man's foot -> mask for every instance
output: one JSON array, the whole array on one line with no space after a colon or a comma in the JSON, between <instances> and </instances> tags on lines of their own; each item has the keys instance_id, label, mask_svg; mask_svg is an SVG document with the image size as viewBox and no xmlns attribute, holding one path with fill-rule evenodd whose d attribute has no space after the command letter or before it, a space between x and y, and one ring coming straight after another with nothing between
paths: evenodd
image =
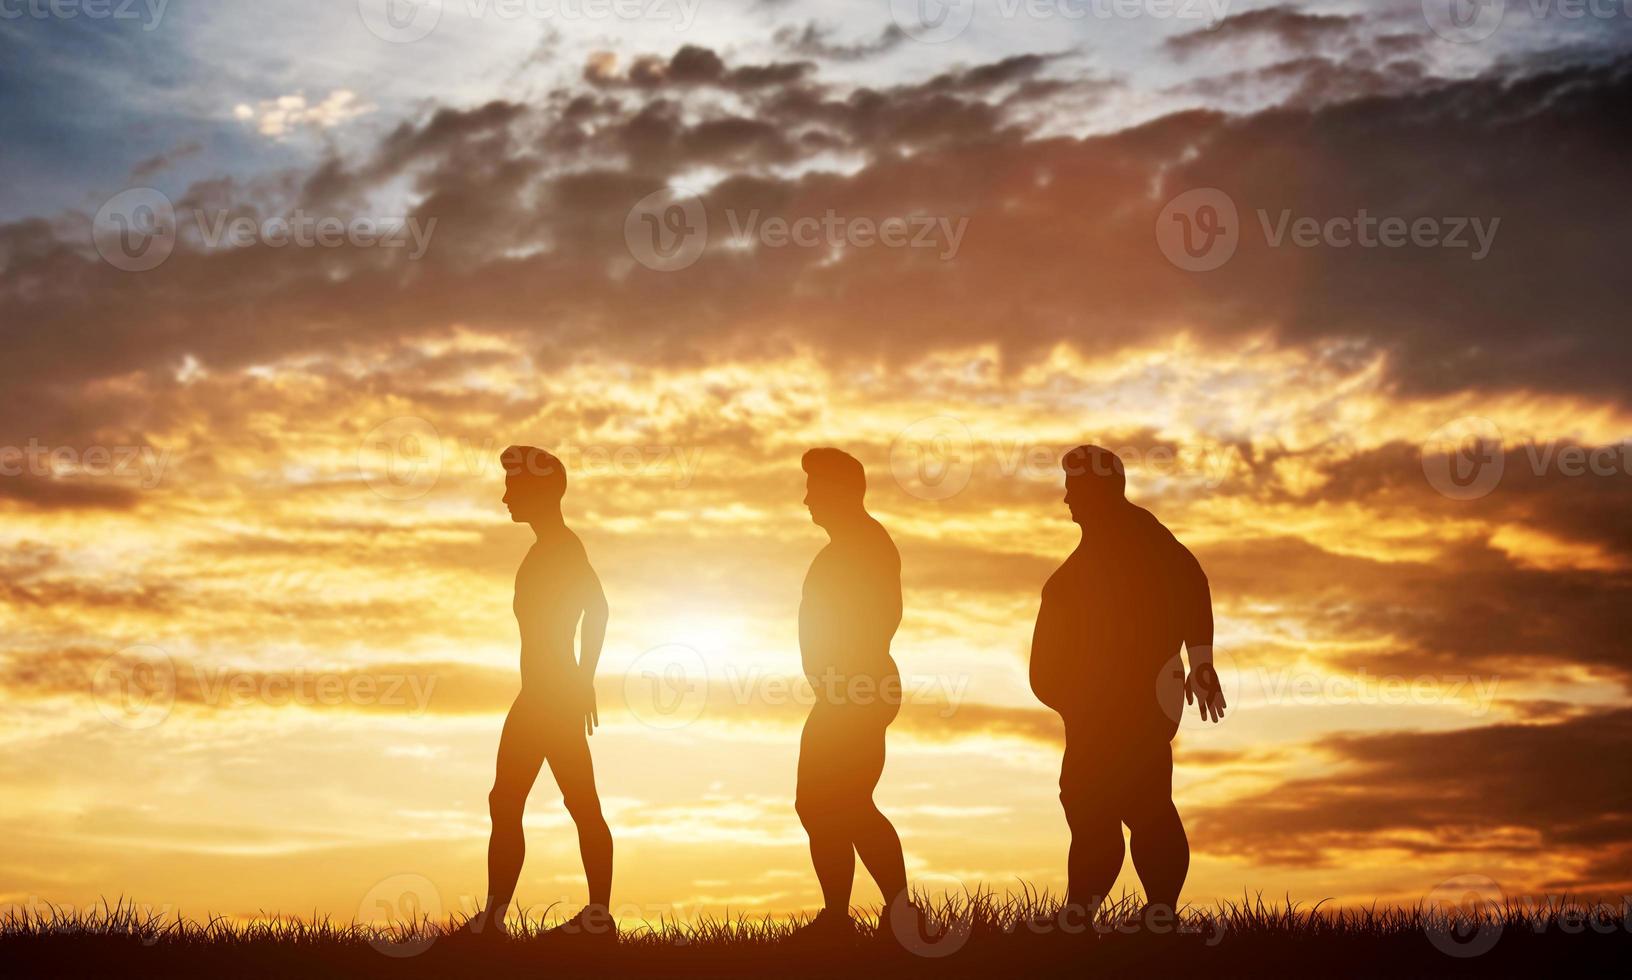
<instances>
[{"instance_id":1,"label":"man's foot","mask_svg":"<svg viewBox=\"0 0 1632 980\"><path fill-rule=\"evenodd\" d=\"M789 938L791 941L805 943L836 944L853 940L856 935L854 922L847 913L824 908L809 922L795 929Z\"/></svg>"},{"instance_id":2,"label":"man's foot","mask_svg":"<svg viewBox=\"0 0 1632 980\"><path fill-rule=\"evenodd\" d=\"M595 905L587 905L571 918L548 931L547 935L589 941L615 942L617 938L617 925L605 906Z\"/></svg>"}]
</instances>

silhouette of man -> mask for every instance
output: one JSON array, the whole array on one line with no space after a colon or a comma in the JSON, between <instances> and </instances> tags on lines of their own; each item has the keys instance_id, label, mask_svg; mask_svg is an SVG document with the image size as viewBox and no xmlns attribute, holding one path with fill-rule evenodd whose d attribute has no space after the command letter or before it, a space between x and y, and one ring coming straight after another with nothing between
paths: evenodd
<instances>
[{"instance_id":1,"label":"silhouette of man","mask_svg":"<svg viewBox=\"0 0 1632 980\"><path fill-rule=\"evenodd\" d=\"M910 911L902 847L895 829L871 798L885 765L885 731L900 709L900 677L889 647L902 615L899 554L886 530L864 509L865 477L860 462L838 449L820 448L807 451L801 462L808 479L805 501L814 523L828 532L831 540L813 560L804 582L799 613L799 634L803 668L817 696L801 735L795 808L810 840L810 852L823 895L824 909L798 932L803 939L839 938L853 933L849 907L857 854L878 885L886 903L880 934L887 935L891 917Z\"/></svg>"},{"instance_id":2,"label":"silhouette of man","mask_svg":"<svg viewBox=\"0 0 1632 980\"><path fill-rule=\"evenodd\" d=\"M504 498L513 522L529 524L537 538L517 572L513 606L521 639L521 689L503 725L493 786L489 798L492 829L488 853L488 905L468 926L471 933L501 934L524 859L523 807L542 765L547 761L577 828L581 855L588 881L589 904L559 930L565 933L612 936L615 928L608 909L614 846L600 807L587 740L598 723L593 681L608 622L608 608L601 584L578 537L565 525L560 503L566 488L566 473L559 459L542 449L511 445L500 456L506 475ZM575 660L572 642L582 618L580 654Z\"/></svg>"},{"instance_id":3,"label":"silhouette of man","mask_svg":"<svg viewBox=\"0 0 1632 980\"><path fill-rule=\"evenodd\" d=\"M1124 468L1118 456L1097 446L1079 446L1063 457L1068 512L1082 530L1081 543L1044 586L1030 657L1030 683L1038 698L1061 715L1067 730L1059 793L1071 833L1066 912L1092 917L1119 874L1124 858L1122 824L1129 828L1133 861L1150 905L1174 910L1189 866L1188 840L1172 798L1172 740L1185 702L1199 701L1201 717L1217 722L1226 706L1212 662L1213 623L1208 582L1194 556L1150 513L1126 500ZM1177 656L1182 643L1188 653L1191 671L1185 678Z\"/></svg>"}]
</instances>

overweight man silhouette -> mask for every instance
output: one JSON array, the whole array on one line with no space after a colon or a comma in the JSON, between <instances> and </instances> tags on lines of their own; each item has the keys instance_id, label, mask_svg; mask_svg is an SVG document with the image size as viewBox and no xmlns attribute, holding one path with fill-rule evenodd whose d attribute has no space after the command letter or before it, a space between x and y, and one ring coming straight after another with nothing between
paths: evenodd
<instances>
[{"instance_id":1,"label":"overweight man silhouette","mask_svg":"<svg viewBox=\"0 0 1632 980\"><path fill-rule=\"evenodd\" d=\"M1122 824L1128 826L1133 861L1150 905L1174 910L1188 869L1190 848L1172 797L1172 741L1185 702L1199 702L1201 717L1217 722L1226 706L1212 662L1213 622L1208 581L1194 557L1152 514L1126 500L1122 460L1104 448L1080 445L1062 458L1070 519L1081 526L1081 543L1044 585L1030 659L1031 686L1039 699L1061 714L1067 730L1059 793L1071 833L1065 914L1093 916L1117 877L1124 859ZM1192 668L1185 678L1177 657L1183 644Z\"/></svg>"},{"instance_id":2,"label":"overweight man silhouette","mask_svg":"<svg viewBox=\"0 0 1632 980\"><path fill-rule=\"evenodd\" d=\"M801 736L795 808L809 836L810 851L824 899L824 909L798 933L800 939L842 939L854 931L848 911L857 854L873 876L886 902L879 935L890 936L893 927L917 928L920 911L909 902L902 847L895 829L871 798L885 765L885 731L900 709L902 684L889 647L902 615L899 554L885 528L864 509L865 477L860 462L838 449L820 448L807 451L801 462L807 476L806 504L813 519L832 539L813 560L803 586L798 622L802 664L816 697Z\"/></svg>"},{"instance_id":3,"label":"overweight man silhouette","mask_svg":"<svg viewBox=\"0 0 1632 980\"><path fill-rule=\"evenodd\" d=\"M566 934L613 937L616 930L608 909L614 846L600 806L587 739L598 722L593 683L609 616L603 589L578 536L565 525L560 503L566 489L566 473L559 459L542 449L511 445L500 456L506 474L504 499L514 522L529 524L536 537L516 575L513 609L519 627L521 690L505 721L500 738L494 784L489 798L492 827L488 853L488 901L485 909L468 923L466 933L500 936L524 859L523 807L541 767L547 761L577 828L581 855L588 881L589 904L558 930ZM582 633L577 658L572 647L582 619Z\"/></svg>"}]
</instances>

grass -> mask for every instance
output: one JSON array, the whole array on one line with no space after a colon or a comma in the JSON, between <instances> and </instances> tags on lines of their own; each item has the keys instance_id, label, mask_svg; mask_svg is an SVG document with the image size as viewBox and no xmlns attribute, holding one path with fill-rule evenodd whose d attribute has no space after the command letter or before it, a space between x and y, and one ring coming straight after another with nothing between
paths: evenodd
<instances>
[{"instance_id":1,"label":"grass","mask_svg":"<svg viewBox=\"0 0 1632 980\"><path fill-rule=\"evenodd\" d=\"M857 938L848 944L811 946L788 940L801 921L742 915L626 926L615 944L550 933L552 910L524 911L508 939L482 941L452 934L463 920L401 922L383 927L278 916L257 920L163 918L122 900L73 913L52 907L13 910L0 919L0 960L9 976L405 977L486 976L799 977L1097 975L1200 973L1211 977L1308 973L1343 976L1436 976L1607 973L1632 953L1626 908L1566 901L1537 907L1516 903L1467 915L1420 907L1333 909L1247 898L1208 909L1185 908L1175 921L1141 918L1133 895L1107 904L1090 927L1068 919L1076 934L1061 931L1058 900L1025 887L1019 895L1000 897L985 891L926 903L929 926L917 937L878 936L877 910L858 910Z\"/></svg>"}]
</instances>

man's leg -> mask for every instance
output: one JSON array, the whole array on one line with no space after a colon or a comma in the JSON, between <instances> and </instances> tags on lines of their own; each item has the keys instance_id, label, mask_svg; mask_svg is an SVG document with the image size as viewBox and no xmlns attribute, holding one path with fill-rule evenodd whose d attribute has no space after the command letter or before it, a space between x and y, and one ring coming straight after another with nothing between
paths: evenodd
<instances>
[{"instance_id":1,"label":"man's leg","mask_svg":"<svg viewBox=\"0 0 1632 980\"><path fill-rule=\"evenodd\" d=\"M1187 838L1180 817L1172 800L1172 760L1170 744L1164 742L1159 750L1152 750L1148 759L1132 777L1139 782L1134 794L1137 804L1127 817L1132 858L1149 903L1176 910L1180 892L1187 874L1190 856Z\"/></svg>"},{"instance_id":2,"label":"man's leg","mask_svg":"<svg viewBox=\"0 0 1632 980\"><path fill-rule=\"evenodd\" d=\"M834 706L820 703L814 705L802 731L798 764L795 809L809 837L812 860L823 895L825 910L847 917L853 884L855 855L854 841L844 819L843 806L844 748Z\"/></svg>"},{"instance_id":3,"label":"man's leg","mask_svg":"<svg viewBox=\"0 0 1632 980\"><path fill-rule=\"evenodd\" d=\"M1120 871L1125 854L1121 820L1111 798L1115 795L1115 759L1094 758L1091 753L1099 744L1088 732L1073 732L1068 725L1066 749L1062 761L1060 797L1071 836L1068 858L1068 886L1066 905L1073 913L1091 920L1112 887Z\"/></svg>"},{"instance_id":4,"label":"man's leg","mask_svg":"<svg viewBox=\"0 0 1632 980\"><path fill-rule=\"evenodd\" d=\"M543 762L544 748L535 711L518 699L513 705L503 727L497 759L494 785L489 795L491 832L488 854L488 903L478 922L481 928L490 924L501 929L511 901L524 859L525 847L522 817L526 799Z\"/></svg>"},{"instance_id":5,"label":"man's leg","mask_svg":"<svg viewBox=\"0 0 1632 980\"><path fill-rule=\"evenodd\" d=\"M894 710L890 711L881 724L869 707L857 713L857 724L868 726L857 732L856 751L853 757L853 774L856 803L851 832L856 852L880 889L886 907L900 899L907 888L903 851L897 831L875 804L872 797L884 769L886 754L885 738L888 723L894 716Z\"/></svg>"},{"instance_id":6,"label":"man's leg","mask_svg":"<svg viewBox=\"0 0 1632 980\"><path fill-rule=\"evenodd\" d=\"M1066 904L1090 921L1112 887L1121 869L1125 854L1121 822L1114 812L1098 801L1066 798L1062 793L1067 822L1071 832L1071 841L1068 856L1068 888Z\"/></svg>"},{"instance_id":7,"label":"man's leg","mask_svg":"<svg viewBox=\"0 0 1632 980\"><path fill-rule=\"evenodd\" d=\"M563 736L547 755L550 767L563 796L563 801L577 828L581 857L587 878L590 906L600 912L606 912L609 906L613 864L613 841L602 811L595 784L592 762L586 737L580 727Z\"/></svg>"}]
</instances>

